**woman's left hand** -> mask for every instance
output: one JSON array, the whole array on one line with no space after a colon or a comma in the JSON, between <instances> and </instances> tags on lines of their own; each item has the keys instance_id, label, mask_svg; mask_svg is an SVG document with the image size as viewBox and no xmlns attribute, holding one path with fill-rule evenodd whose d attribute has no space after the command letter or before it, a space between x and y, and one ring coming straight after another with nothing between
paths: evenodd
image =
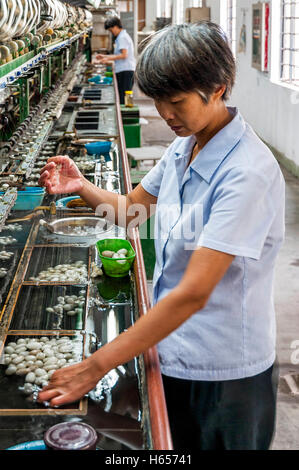
<instances>
[{"instance_id":1,"label":"woman's left hand","mask_svg":"<svg viewBox=\"0 0 299 470\"><path fill-rule=\"evenodd\" d=\"M74 402L82 398L87 393L95 387L104 374L101 375L93 360L88 358L79 363L72 366L66 367L56 371L51 376L49 384L38 394L38 402L42 402L46 401L50 402L50 406L60 406L65 404Z\"/></svg>"}]
</instances>

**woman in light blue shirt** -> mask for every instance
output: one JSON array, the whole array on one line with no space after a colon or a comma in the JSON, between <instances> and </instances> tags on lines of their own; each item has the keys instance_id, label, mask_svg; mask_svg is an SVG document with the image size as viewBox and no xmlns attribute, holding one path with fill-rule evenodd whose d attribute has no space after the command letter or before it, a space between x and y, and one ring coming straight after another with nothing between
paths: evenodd
<instances>
[{"instance_id":1,"label":"woman in light blue shirt","mask_svg":"<svg viewBox=\"0 0 299 470\"><path fill-rule=\"evenodd\" d=\"M101 63L106 64L112 61L115 61L115 70L118 86L120 100L120 104L124 104L125 91L131 91L133 87L133 79L136 66L136 60L134 54L134 45L132 39L123 27L120 19L116 16L112 16L106 20L104 25L105 29L110 31L116 39L115 40L115 47L114 54L106 55L100 54L95 57L100 60Z\"/></svg>"},{"instance_id":2,"label":"woman in light blue shirt","mask_svg":"<svg viewBox=\"0 0 299 470\"><path fill-rule=\"evenodd\" d=\"M131 225L135 217L129 214L140 213L140 207L144 207L146 218L156 209L155 243L156 259L153 307L129 329L81 363L53 374L49 385L40 395L40 400L51 400L51 405L59 405L77 399L89 390L110 370L157 344L173 440L175 449L268 449L274 432L276 399L275 336L275 315L273 297L273 284L275 261L284 236L284 180L277 161L236 109L225 106L235 80L235 61L224 34L217 24L203 22L194 24L172 26L155 34L145 46L137 64L136 79L142 91L154 99L158 111L177 136L161 160L129 195L118 195L96 188L86 180L68 157L53 157L42 171L40 182L51 193L77 192L92 208L109 203L117 215L121 207L127 209L126 223ZM59 183L55 178L58 164L62 165Z\"/></svg>"}]
</instances>

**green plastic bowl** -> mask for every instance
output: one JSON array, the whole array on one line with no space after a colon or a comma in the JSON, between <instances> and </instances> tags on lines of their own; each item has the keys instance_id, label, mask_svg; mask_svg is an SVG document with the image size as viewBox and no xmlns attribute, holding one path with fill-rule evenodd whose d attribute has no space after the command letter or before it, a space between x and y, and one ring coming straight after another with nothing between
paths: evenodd
<instances>
[{"instance_id":1,"label":"green plastic bowl","mask_svg":"<svg viewBox=\"0 0 299 470\"><path fill-rule=\"evenodd\" d=\"M97 242L96 245L100 258L102 262L103 268L106 274L111 277L123 277L127 275L134 261L136 255L134 250L130 242L124 239L104 239ZM128 253L124 263L122 264L118 263L118 259L124 261L124 258L109 258L101 255L102 251L108 250L117 252L120 248L124 248L128 250Z\"/></svg>"}]
</instances>

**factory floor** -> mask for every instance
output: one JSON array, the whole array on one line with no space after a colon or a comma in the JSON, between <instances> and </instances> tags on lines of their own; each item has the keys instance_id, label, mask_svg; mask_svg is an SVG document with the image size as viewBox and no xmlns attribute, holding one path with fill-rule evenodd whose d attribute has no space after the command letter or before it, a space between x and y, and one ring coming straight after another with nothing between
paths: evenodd
<instances>
[{"instance_id":1,"label":"factory floor","mask_svg":"<svg viewBox=\"0 0 299 470\"><path fill-rule=\"evenodd\" d=\"M277 410L276 430L271 449L276 450L299 450L299 395L292 395L284 379L285 374L299 374L299 364L291 364L291 355L295 350L291 348L291 344L297 339L298 343L295 349L299 350L299 324L298 318L299 310L299 291L298 287L299 273L299 243L298 239L299 229L299 180L282 167L286 182L286 235L285 242L280 252L276 267L275 300L277 319L277 354L279 365L279 382ZM166 147L174 140L175 135L157 113L152 101L140 95L135 91L135 103L140 107L140 116L149 123L142 125L142 145L161 145ZM152 284L150 280L148 284L150 295L152 294ZM299 351L296 358L299 362Z\"/></svg>"}]
</instances>

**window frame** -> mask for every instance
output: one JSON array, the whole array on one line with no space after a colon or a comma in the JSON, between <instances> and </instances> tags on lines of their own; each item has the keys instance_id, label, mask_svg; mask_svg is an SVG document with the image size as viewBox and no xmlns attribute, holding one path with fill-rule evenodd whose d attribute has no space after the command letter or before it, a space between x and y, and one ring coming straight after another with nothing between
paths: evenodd
<instances>
[{"instance_id":1,"label":"window frame","mask_svg":"<svg viewBox=\"0 0 299 470\"><path fill-rule=\"evenodd\" d=\"M299 16L296 17L296 5L297 7L297 15L299 11L299 0L281 0L280 8L281 10L281 26L280 49L280 74L279 78L281 83L294 86L299 88L299 47L296 48L295 43L296 37L297 35L299 46ZM289 51L289 58L288 62L285 62L285 55L286 51ZM290 6L290 16L286 16L287 14L285 11L287 6ZM289 31L286 31L286 23L289 19ZM286 43L289 43L287 48ZM296 24L297 26L297 32L296 32Z\"/></svg>"},{"instance_id":2,"label":"window frame","mask_svg":"<svg viewBox=\"0 0 299 470\"><path fill-rule=\"evenodd\" d=\"M236 29L237 23L237 4L236 0L227 0L226 11L227 9L227 21L226 19L227 25L227 34L231 48L233 52L234 56L236 56L237 42L237 33Z\"/></svg>"},{"instance_id":3,"label":"window frame","mask_svg":"<svg viewBox=\"0 0 299 470\"><path fill-rule=\"evenodd\" d=\"M220 24L226 35L233 53L234 57L236 57L237 49L237 4L236 0L221 0L220 7Z\"/></svg>"}]
</instances>

